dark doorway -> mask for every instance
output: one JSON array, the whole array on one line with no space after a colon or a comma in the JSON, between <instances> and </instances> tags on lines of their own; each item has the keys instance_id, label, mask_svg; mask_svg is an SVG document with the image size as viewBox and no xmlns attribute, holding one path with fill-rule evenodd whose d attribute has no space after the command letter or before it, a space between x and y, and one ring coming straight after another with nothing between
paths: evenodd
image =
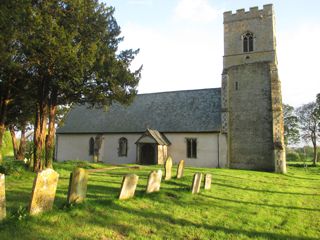
<instances>
[{"instance_id":1,"label":"dark doorway","mask_svg":"<svg viewBox=\"0 0 320 240\"><path fill-rule=\"evenodd\" d=\"M147 143L143 143L141 147L141 155L140 163L144 165L156 164L155 163L155 148L154 144Z\"/></svg>"}]
</instances>

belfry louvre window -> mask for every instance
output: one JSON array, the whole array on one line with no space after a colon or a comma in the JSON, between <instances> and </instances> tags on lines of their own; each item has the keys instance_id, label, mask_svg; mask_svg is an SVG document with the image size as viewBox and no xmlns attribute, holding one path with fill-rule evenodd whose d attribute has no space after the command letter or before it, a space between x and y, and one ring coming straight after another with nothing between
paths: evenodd
<instances>
[{"instance_id":1,"label":"belfry louvre window","mask_svg":"<svg viewBox=\"0 0 320 240\"><path fill-rule=\"evenodd\" d=\"M127 156L127 142L128 142L126 138L123 137L119 139L119 144L118 155L121 156Z\"/></svg>"},{"instance_id":2,"label":"belfry louvre window","mask_svg":"<svg viewBox=\"0 0 320 240\"><path fill-rule=\"evenodd\" d=\"M186 139L187 149L187 158L197 158L197 139L193 138L188 138Z\"/></svg>"},{"instance_id":3,"label":"belfry louvre window","mask_svg":"<svg viewBox=\"0 0 320 240\"><path fill-rule=\"evenodd\" d=\"M254 37L252 33L248 32L243 35L243 52L252 52L254 49Z\"/></svg>"},{"instance_id":4,"label":"belfry louvre window","mask_svg":"<svg viewBox=\"0 0 320 240\"><path fill-rule=\"evenodd\" d=\"M89 154L90 156L94 155L94 139L92 136L89 141Z\"/></svg>"}]
</instances>

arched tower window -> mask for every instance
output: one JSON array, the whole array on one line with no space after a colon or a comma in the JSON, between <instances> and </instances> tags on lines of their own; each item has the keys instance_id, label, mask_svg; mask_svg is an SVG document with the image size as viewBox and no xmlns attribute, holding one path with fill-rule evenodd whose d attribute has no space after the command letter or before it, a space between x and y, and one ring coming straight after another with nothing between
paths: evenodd
<instances>
[{"instance_id":1,"label":"arched tower window","mask_svg":"<svg viewBox=\"0 0 320 240\"><path fill-rule=\"evenodd\" d=\"M244 36L242 36L243 42L243 52L252 52L254 49L254 38L253 33L249 32L248 32L242 35Z\"/></svg>"},{"instance_id":2,"label":"arched tower window","mask_svg":"<svg viewBox=\"0 0 320 240\"><path fill-rule=\"evenodd\" d=\"M119 150L118 155L121 156L127 156L127 142L128 142L126 138L123 137L119 139Z\"/></svg>"},{"instance_id":3,"label":"arched tower window","mask_svg":"<svg viewBox=\"0 0 320 240\"><path fill-rule=\"evenodd\" d=\"M94 155L94 139L92 136L89 141L89 155Z\"/></svg>"}]
</instances>

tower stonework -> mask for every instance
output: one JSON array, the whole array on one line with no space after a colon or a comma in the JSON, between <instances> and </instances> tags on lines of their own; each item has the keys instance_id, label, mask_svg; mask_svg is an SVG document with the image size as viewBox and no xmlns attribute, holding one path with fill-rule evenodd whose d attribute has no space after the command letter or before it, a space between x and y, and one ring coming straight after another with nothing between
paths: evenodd
<instances>
[{"instance_id":1,"label":"tower stonework","mask_svg":"<svg viewBox=\"0 0 320 240\"><path fill-rule=\"evenodd\" d=\"M276 50L275 25L273 5L264 5L261 10L256 7L251 8L247 12L242 8L235 13L229 12L224 12L224 51L221 94L222 124L221 133L227 135L228 149L228 165L230 168L259 170L280 172L282 173L286 172L286 166L283 131L283 115L282 110L281 87L280 81L278 76Z\"/></svg>"}]
</instances>

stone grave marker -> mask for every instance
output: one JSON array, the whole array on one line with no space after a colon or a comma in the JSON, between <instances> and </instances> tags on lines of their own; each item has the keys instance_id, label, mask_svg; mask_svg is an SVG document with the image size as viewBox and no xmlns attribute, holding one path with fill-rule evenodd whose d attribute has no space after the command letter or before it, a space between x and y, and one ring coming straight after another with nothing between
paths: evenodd
<instances>
[{"instance_id":1,"label":"stone grave marker","mask_svg":"<svg viewBox=\"0 0 320 240\"><path fill-rule=\"evenodd\" d=\"M128 199L133 197L135 192L139 177L140 176L138 176L134 174L127 174L127 175L123 177L122 186L121 184L121 189L119 197L120 200Z\"/></svg>"},{"instance_id":2,"label":"stone grave marker","mask_svg":"<svg viewBox=\"0 0 320 240\"><path fill-rule=\"evenodd\" d=\"M209 190L211 189L212 175L210 174L205 174L204 179L204 188L205 190Z\"/></svg>"},{"instance_id":3,"label":"stone grave marker","mask_svg":"<svg viewBox=\"0 0 320 240\"><path fill-rule=\"evenodd\" d=\"M180 160L180 161L177 168L177 174L176 178L179 179L183 177L184 171L185 162L184 160Z\"/></svg>"},{"instance_id":4,"label":"stone grave marker","mask_svg":"<svg viewBox=\"0 0 320 240\"><path fill-rule=\"evenodd\" d=\"M4 219L6 216L6 207L5 190L5 176L4 174L0 174L0 221Z\"/></svg>"},{"instance_id":5,"label":"stone grave marker","mask_svg":"<svg viewBox=\"0 0 320 240\"><path fill-rule=\"evenodd\" d=\"M202 173L195 173L193 178L192 187L192 194L196 194L200 192L201 183L202 179Z\"/></svg>"},{"instance_id":6,"label":"stone grave marker","mask_svg":"<svg viewBox=\"0 0 320 240\"><path fill-rule=\"evenodd\" d=\"M71 174L70 175L69 185L67 201L69 203L79 203L83 201L85 199L87 190L88 174L88 173L85 169L81 168L75 168Z\"/></svg>"},{"instance_id":7,"label":"stone grave marker","mask_svg":"<svg viewBox=\"0 0 320 240\"><path fill-rule=\"evenodd\" d=\"M172 163L172 158L169 156L166 161L165 164L165 175L164 180L169 180L171 179Z\"/></svg>"},{"instance_id":8,"label":"stone grave marker","mask_svg":"<svg viewBox=\"0 0 320 240\"><path fill-rule=\"evenodd\" d=\"M30 215L35 215L52 209L56 191L59 175L59 174L52 169L48 169L38 172L37 174L34 181L32 191L31 199L29 207L29 211Z\"/></svg>"},{"instance_id":9,"label":"stone grave marker","mask_svg":"<svg viewBox=\"0 0 320 240\"><path fill-rule=\"evenodd\" d=\"M154 171L150 172L148 179L147 187L146 189L146 193L149 193L156 192L160 191L160 187L162 176L162 171L160 170L156 171Z\"/></svg>"}]
</instances>

